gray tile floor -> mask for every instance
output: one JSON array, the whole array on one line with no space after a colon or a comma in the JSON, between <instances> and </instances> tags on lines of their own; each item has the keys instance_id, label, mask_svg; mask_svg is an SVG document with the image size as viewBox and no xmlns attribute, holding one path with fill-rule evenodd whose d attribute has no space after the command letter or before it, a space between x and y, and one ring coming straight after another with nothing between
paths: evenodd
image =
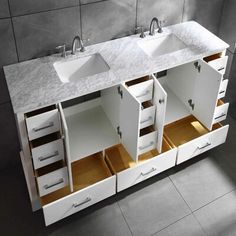
<instances>
[{"instance_id":1,"label":"gray tile floor","mask_svg":"<svg viewBox=\"0 0 236 236\"><path fill-rule=\"evenodd\" d=\"M1 235L46 235L55 236L53 235L106 236L143 236L147 235L162 236L201 236L203 235L236 236L236 157L234 149L236 142L236 121L229 116L225 123L230 123L230 128L228 138L226 143L206 153L148 180L145 182L137 185L87 209L50 226L45 228L41 210L32 214L30 206L23 174L21 166L0 172L0 184L1 188L0 199L0 215Z\"/></svg>"}]
</instances>

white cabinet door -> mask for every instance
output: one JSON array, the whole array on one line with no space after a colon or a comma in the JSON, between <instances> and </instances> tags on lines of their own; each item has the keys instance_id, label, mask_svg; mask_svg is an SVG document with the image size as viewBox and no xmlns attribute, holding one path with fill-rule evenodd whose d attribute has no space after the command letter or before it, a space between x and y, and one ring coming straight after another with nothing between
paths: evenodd
<instances>
[{"instance_id":1,"label":"white cabinet door","mask_svg":"<svg viewBox=\"0 0 236 236\"><path fill-rule=\"evenodd\" d=\"M133 160L137 161L138 157L138 141L139 135L140 121L141 105L137 99L130 93L124 85L120 85L121 98L120 105L120 123L121 139L122 143L130 155L133 159Z\"/></svg>"},{"instance_id":2,"label":"white cabinet door","mask_svg":"<svg viewBox=\"0 0 236 236\"><path fill-rule=\"evenodd\" d=\"M212 128L217 101L220 87L222 78L222 74L221 74L205 62L201 60L198 60L196 65L198 69L197 78L196 76L195 85L193 98L194 108L192 112L192 113L204 126L210 130L212 129Z\"/></svg>"},{"instance_id":3,"label":"white cabinet door","mask_svg":"<svg viewBox=\"0 0 236 236\"><path fill-rule=\"evenodd\" d=\"M157 139L157 149L161 154L163 136L163 132L165 123L165 117L167 101L167 94L165 90L164 90L162 86L153 74L152 77L154 81L154 92L153 103L155 104L156 108L155 126L156 126L158 136Z\"/></svg>"},{"instance_id":4,"label":"white cabinet door","mask_svg":"<svg viewBox=\"0 0 236 236\"><path fill-rule=\"evenodd\" d=\"M71 161L70 153L69 140L68 130L67 126L66 121L61 103L58 104L58 105L61 121L61 126L64 138L65 148L66 156L65 154L68 169L68 173L69 179L70 189L72 193L73 191L73 182L72 178Z\"/></svg>"}]
</instances>

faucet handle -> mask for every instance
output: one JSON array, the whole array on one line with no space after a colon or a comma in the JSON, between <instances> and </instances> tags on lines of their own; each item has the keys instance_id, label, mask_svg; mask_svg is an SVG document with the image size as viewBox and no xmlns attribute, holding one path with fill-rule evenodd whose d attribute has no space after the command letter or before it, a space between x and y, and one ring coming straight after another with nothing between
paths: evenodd
<instances>
[{"instance_id":1,"label":"faucet handle","mask_svg":"<svg viewBox=\"0 0 236 236\"><path fill-rule=\"evenodd\" d=\"M162 33L163 31L162 26L163 28L163 24L167 22L166 20L159 20L158 22L159 26L158 33Z\"/></svg>"},{"instance_id":2,"label":"faucet handle","mask_svg":"<svg viewBox=\"0 0 236 236\"><path fill-rule=\"evenodd\" d=\"M144 32L144 27L142 26L137 26L135 29L136 33L138 29L139 30L140 28L141 32L140 37L143 38L147 37L146 36Z\"/></svg>"},{"instance_id":3,"label":"faucet handle","mask_svg":"<svg viewBox=\"0 0 236 236\"><path fill-rule=\"evenodd\" d=\"M64 44L62 45L60 45L55 48L60 50L61 48L62 50L61 57L64 57L65 59L66 55L66 45Z\"/></svg>"}]
</instances>

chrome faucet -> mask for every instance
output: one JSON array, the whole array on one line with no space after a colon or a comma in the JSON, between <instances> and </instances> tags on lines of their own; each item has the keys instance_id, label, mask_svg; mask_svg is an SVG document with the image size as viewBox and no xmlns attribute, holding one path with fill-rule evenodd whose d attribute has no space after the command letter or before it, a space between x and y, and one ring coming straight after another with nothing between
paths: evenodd
<instances>
[{"instance_id":1,"label":"chrome faucet","mask_svg":"<svg viewBox=\"0 0 236 236\"><path fill-rule=\"evenodd\" d=\"M80 42L80 51L83 52L85 51L85 46L84 48L83 42L79 35L78 35L74 37L72 44L72 49L71 54L75 55L74 54L76 53L76 49L77 50L79 45L78 45Z\"/></svg>"},{"instance_id":2,"label":"chrome faucet","mask_svg":"<svg viewBox=\"0 0 236 236\"><path fill-rule=\"evenodd\" d=\"M155 16L151 21L150 26L149 35L153 35L151 36L155 35L155 30L154 23L156 23L158 29L158 33L162 33L163 32L162 27L162 21L158 20Z\"/></svg>"}]
</instances>

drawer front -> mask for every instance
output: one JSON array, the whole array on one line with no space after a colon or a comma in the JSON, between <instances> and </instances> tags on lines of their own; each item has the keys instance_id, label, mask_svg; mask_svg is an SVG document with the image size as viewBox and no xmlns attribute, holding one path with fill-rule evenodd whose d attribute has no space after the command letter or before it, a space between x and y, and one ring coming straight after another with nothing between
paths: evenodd
<instances>
[{"instance_id":1,"label":"drawer front","mask_svg":"<svg viewBox=\"0 0 236 236\"><path fill-rule=\"evenodd\" d=\"M43 113L42 114L27 118L26 117L26 122L28 133L29 140L32 140L49 134L54 132L59 131L60 126L59 125L59 121L58 110L56 109L51 111Z\"/></svg>"},{"instance_id":2,"label":"drawer front","mask_svg":"<svg viewBox=\"0 0 236 236\"><path fill-rule=\"evenodd\" d=\"M153 80L149 80L144 82L143 82L129 87L128 89L131 94L136 97L138 101L142 103L143 102L147 101L152 100L153 88Z\"/></svg>"},{"instance_id":3,"label":"drawer front","mask_svg":"<svg viewBox=\"0 0 236 236\"><path fill-rule=\"evenodd\" d=\"M157 131L153 131L153 132L147 134L143 136L139 137L138 144L138 155L140 155L151 150L156 148L157 144Z\"/></svg>"},{"instance_id":4,"label":"drawer front","mask_svg":"<svg viewBox=\"0 0 236 236\"><path fill-rule=\"evenodd\" d=\"M228 84L228 79L226 79L222 81L220 87L218 98L219 99L223 98L224 97L225 97L226 92Z\"/></svg>"},{"instance_id":5,"label":"drawer front","mask_svg":"<svg viewBox=\"0 0 236 236\"><path fill-rule=\"evenodd\" d=\"M40 196L43 196L55 191L68 185L68 172L67 167L63 167L63 168L57 170L42 176L38 177L37 178L38 187Z\"/></svg>"},{"instance_id":6,"label":"drawer front","mask_svg":"<svg viewBox=\"0 0 236 236\"><path fill-rule=\"evenodd\" d=\"M155 114L155 106L152 106L142 110L141 112L140 125L140 129L142 129L149 126L154 124Z\"/></svg>"},{"instance_id":7,"label":"drawer front","mask_svg":"<svg viewBox=\"0 0 236 236\"><path fill-rule=\"evenodd\" d=\"M222 122L221 121L226 119L227 114L229 106L229 103L226 103L222 105L216 107L214 115L214 119L213 123L215 124L216 123Z\"/></svg>"},{"instance_id":8,"label":"drawer front","mask_svg":"<svg viewBox=\"0 0 236 236\"><path fill-rule=\"evenodd\" d=\"M177 148L173 149L159 155L148 161L135 167L125 170L117 174L117 192L121 191L128 188L149 178L170 168L174 166L175 166L176 160Z\"/></svg>"},{"instance_id":9,"label":"drawer front","mask_svg":"<svg viewBox=\"0 0 236 236\"><path fill-rule=\"evenodd\" d=\"M49 143L32 149L32 156L35 170L42 167L53 163L60 160L64 159L64 150L63 141L64 140L60 139Z\"/></svg>"},{"instance_id":10,"label":"drawer front","mask_svg":"<svg viewBox=\"0 0 236 236\"><path fill-rule=\"evenodd\" d=\"M228 56L223 56L225 57L219 58L218 59L208 62L208 64L219 72L219 73L224 74L226 69L228 58Z\"/></svg>"},{"instance_id":11,"label":"drawer front","mask_svg":"<svg viewBox=\"0 0 236 236\"><path fill-rule=\"evenodd\" d=\"M94 204L115 194L116 178L114 175L89 187L81 190L61 199L46 205L43 207L43 211L46 225L49 225L62 219L77 212Z\"/></svg>"},{"instance_id":12,"label":"drawer front","mask_svg":"<svg viewBox=\"0 0 236 236\"><path fill-rule=\"evenodd\" d=\"M229 125L227 125L211 132L191 141L180 146L179 145L177 159L177 164L179 164L192 158L197 155L198 155L215 147L225 142L227 136Z\"/></svg>"}]
</instances>

